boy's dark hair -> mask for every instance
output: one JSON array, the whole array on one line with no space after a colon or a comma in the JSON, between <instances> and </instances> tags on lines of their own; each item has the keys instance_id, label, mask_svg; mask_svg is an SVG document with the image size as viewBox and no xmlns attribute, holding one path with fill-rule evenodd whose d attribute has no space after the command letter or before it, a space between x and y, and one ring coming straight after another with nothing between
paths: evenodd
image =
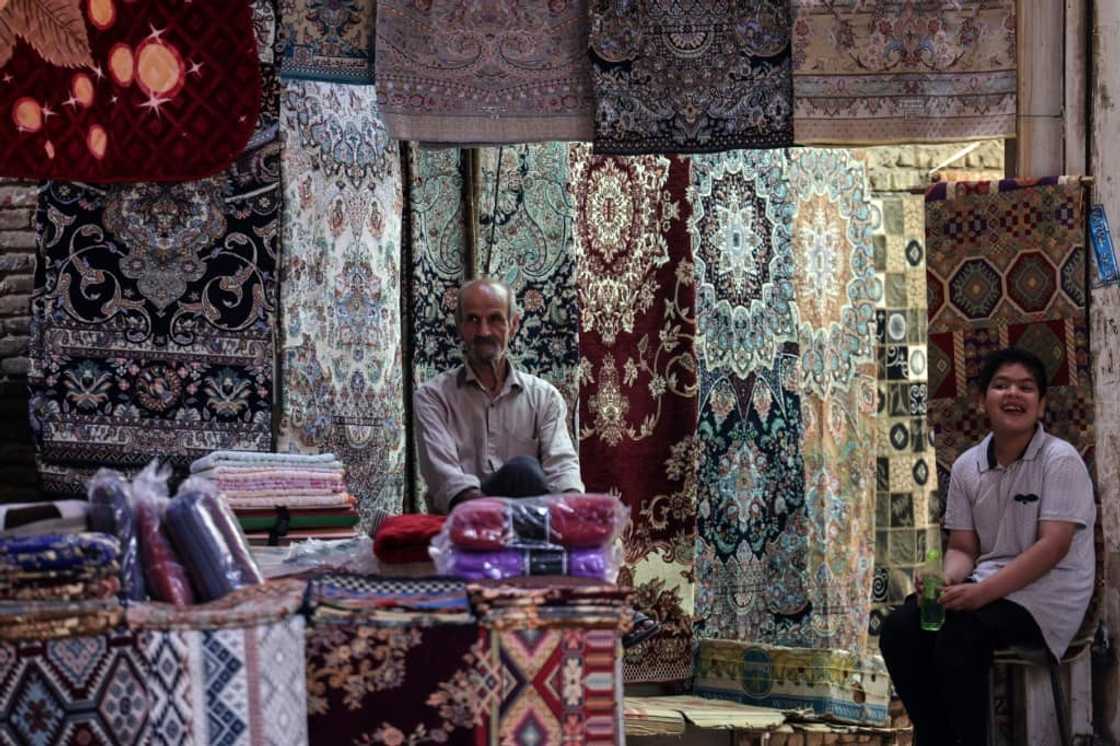
<instances>
[{"instance_id":1,"label":"boy's dark hair","mask_svg":"<svg viewBox=\"0 0 1120 746\"><path fill-rule=\"evenodd\" d=\"M1038 389L1040 398L1046 396L1048 380L1045 367L1042 361L1034 354L1025 349L1011 347L998 350L988 355L985 359L980 374L980 391L986 394L989 387L998 370L1005 365L1018 363L1026 368L1035 382Z\"/></svg>"}]
</instances>

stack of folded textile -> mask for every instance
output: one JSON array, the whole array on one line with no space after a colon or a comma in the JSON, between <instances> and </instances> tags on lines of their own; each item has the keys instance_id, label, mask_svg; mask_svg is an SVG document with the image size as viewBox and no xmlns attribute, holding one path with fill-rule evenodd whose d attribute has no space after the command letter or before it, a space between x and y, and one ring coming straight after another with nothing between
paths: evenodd
<instances>
[{"instance_id":1,"label":"stack of folded textile","mask_svg":"<svg viewBox=\"0 0 1120 746\"><path fill-rule=\"evenodd\" d=\"M0 538L0 639L48 638L97 633L119 624L122 618L121 606L115 597L120 590L119 563L120 549L116 538L98 533L48 534L28 537Z\"/></svg>"},{"instance_id":2,"label":"stack of folded textile","mask_svg":"<svg viewBox=\"0 0 1120 746\"><path fill-rule=\"evenodd\" d=\"M251 544L283 544L307 538L342 539L354 537L359 518L344 481L344 465L331 453L314 455L231 451L216 451L191 464L192 475L211 479L215 482L224 500L234 511Z\"/></svg>"},{"instance_id":3,"label":"stack of folded textile","mask_svg":"<svg viewBox=\"0 0 1120 746\"><path fill-rule=\"evenodd\" d=\"M499 580L518 576L561 575L590 578L612 582L616 579L621 559L620 534L627 520L627 508L612 495L563 494L528 499L482 498L463 503L456 507L448 518L441 533L432 542L432 555L439 573L471 580Z\"/></svg>"}]
</instances>

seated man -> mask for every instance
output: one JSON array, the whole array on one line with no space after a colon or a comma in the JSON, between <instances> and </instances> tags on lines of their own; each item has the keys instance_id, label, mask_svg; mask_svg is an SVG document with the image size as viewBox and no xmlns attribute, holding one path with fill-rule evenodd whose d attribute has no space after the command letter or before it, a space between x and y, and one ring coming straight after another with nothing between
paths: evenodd
<instances>
[{"instance_id":1,"label":"seated man","mask_svg":"<svg viewBox=\"0 0 1120 746\"><path fill-rule=\"evenodd\" d=\"M464 345L465 363L420 386L414 397L420 470L427 484L430 508L436 513L448 513L459 503L482 496L521 497L584 491L579 469L578 458L567 429L567 407L560 393L547 381L516 369L507 358L508 344L520 325L520 314L513 291L501 281L483 278L465 283L460 290L455 320ZM631 631L622 639L625 647L635 646L660 631L657 621L640 612L635 612Z\"/></svg>"},{"instance_id":2,"label":"seated man","mask_svg":"<svg viewBox=\"0 0 1120 746\"><path fill-rule=\"evenodd\" d=\"M448 513L458 503L481 496L524 497L583 490L577 455L566 426L567 406L557 389L545 380L516 369L507 357L508 345L520 325L520 315L512 289L497 280L481 279L466 283L461 289L455 318L464 345L465 363L420 386L413 398L418 437L420 470L427 484L430 505L433 512Z\"/></svg>"},{"instance_id":3,"label":"seated man","mask_svg":"<svg viewBox=\"0 0 1120 746\"><path fill-rule=\"evenodd\" d=\"M978 745L986 744L987 685L993 650L1012 645L1044 646L1060 658L1081 624L1094 588L1094 505L1091 477L1077 451L1069 443L1046 433L1039 421L1044 411L1047 380L1043 363L1030 352L1005 348L986 359L980 378L980 404L989 419L991 434L959 457L952 467L944 525L950 536L943 564L944 587L939 598L946 611L944 624L938 632L921 631L915 595L885 620L880 632L880 648L896 688L914 724L917 746Z\"/></svg>"}]
</instances>

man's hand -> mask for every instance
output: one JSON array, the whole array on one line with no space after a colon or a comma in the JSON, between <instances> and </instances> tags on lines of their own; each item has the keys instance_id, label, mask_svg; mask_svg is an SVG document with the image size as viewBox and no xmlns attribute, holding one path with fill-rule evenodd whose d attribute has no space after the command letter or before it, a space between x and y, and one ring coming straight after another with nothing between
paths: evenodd
<instances>
[{"instance_id":1,"label":"man's hand","mask_svg":"<svg viewBox=\"0 0 1120 746\"><path fill-rule=\"evenodd\" d=\"M942 606L947 609L962 611L974 610L991 603L994 599L989 592L988 586L984 583L959 583L952 585L947 585L942 589L939 599Z\"/></svg>"},{"instance_id":2,"label":"man's hand","mask_svg":"<svg viewBox=\"0 0 1120 746\"><path fill-rule=\"evenodd\" d=\"M455 495L451 500L449 504L450 508L449 512L462 503L475 499L483 497L481 490L475 487L471 487L464 490Z\"/></svg>"}]
</instances>

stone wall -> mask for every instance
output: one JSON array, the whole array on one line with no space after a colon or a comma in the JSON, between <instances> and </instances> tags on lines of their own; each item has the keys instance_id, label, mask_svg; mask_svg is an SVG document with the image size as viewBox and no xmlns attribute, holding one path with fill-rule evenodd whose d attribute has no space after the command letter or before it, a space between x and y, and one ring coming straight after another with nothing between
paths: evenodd
<instances>
[{"instance_id":1,"label":"stone wall","mask_svg":"<svg viewBox=\"0 0 1120 746\"><path fill-rule=\"evenodd\" d=\"M871 188L876 191L906 191L927 186L930 182L930 171L938 166L941 178L957 180L990 180L1003 178L1005 171L1004 140L981 141L964 155L951 161L960 152L970 147L970 143L946 143L934 145L901 145L860 148L852 152L866 163Z\"/></svg>"},{"instance_id":2,"label":"stone wall","mask_svg":"<svg viewBox=\"0 0 1120 746\"><path fill-rule=\"evenodd\" d=\"M35 497L38 492L28 419L28 399L26 383L28 368L28 345L30 326L30 302L35 264L35 236L33 222L37 201L37 188L35 184L0 181L0 502Z\"/></svg>"}]
</instances>

